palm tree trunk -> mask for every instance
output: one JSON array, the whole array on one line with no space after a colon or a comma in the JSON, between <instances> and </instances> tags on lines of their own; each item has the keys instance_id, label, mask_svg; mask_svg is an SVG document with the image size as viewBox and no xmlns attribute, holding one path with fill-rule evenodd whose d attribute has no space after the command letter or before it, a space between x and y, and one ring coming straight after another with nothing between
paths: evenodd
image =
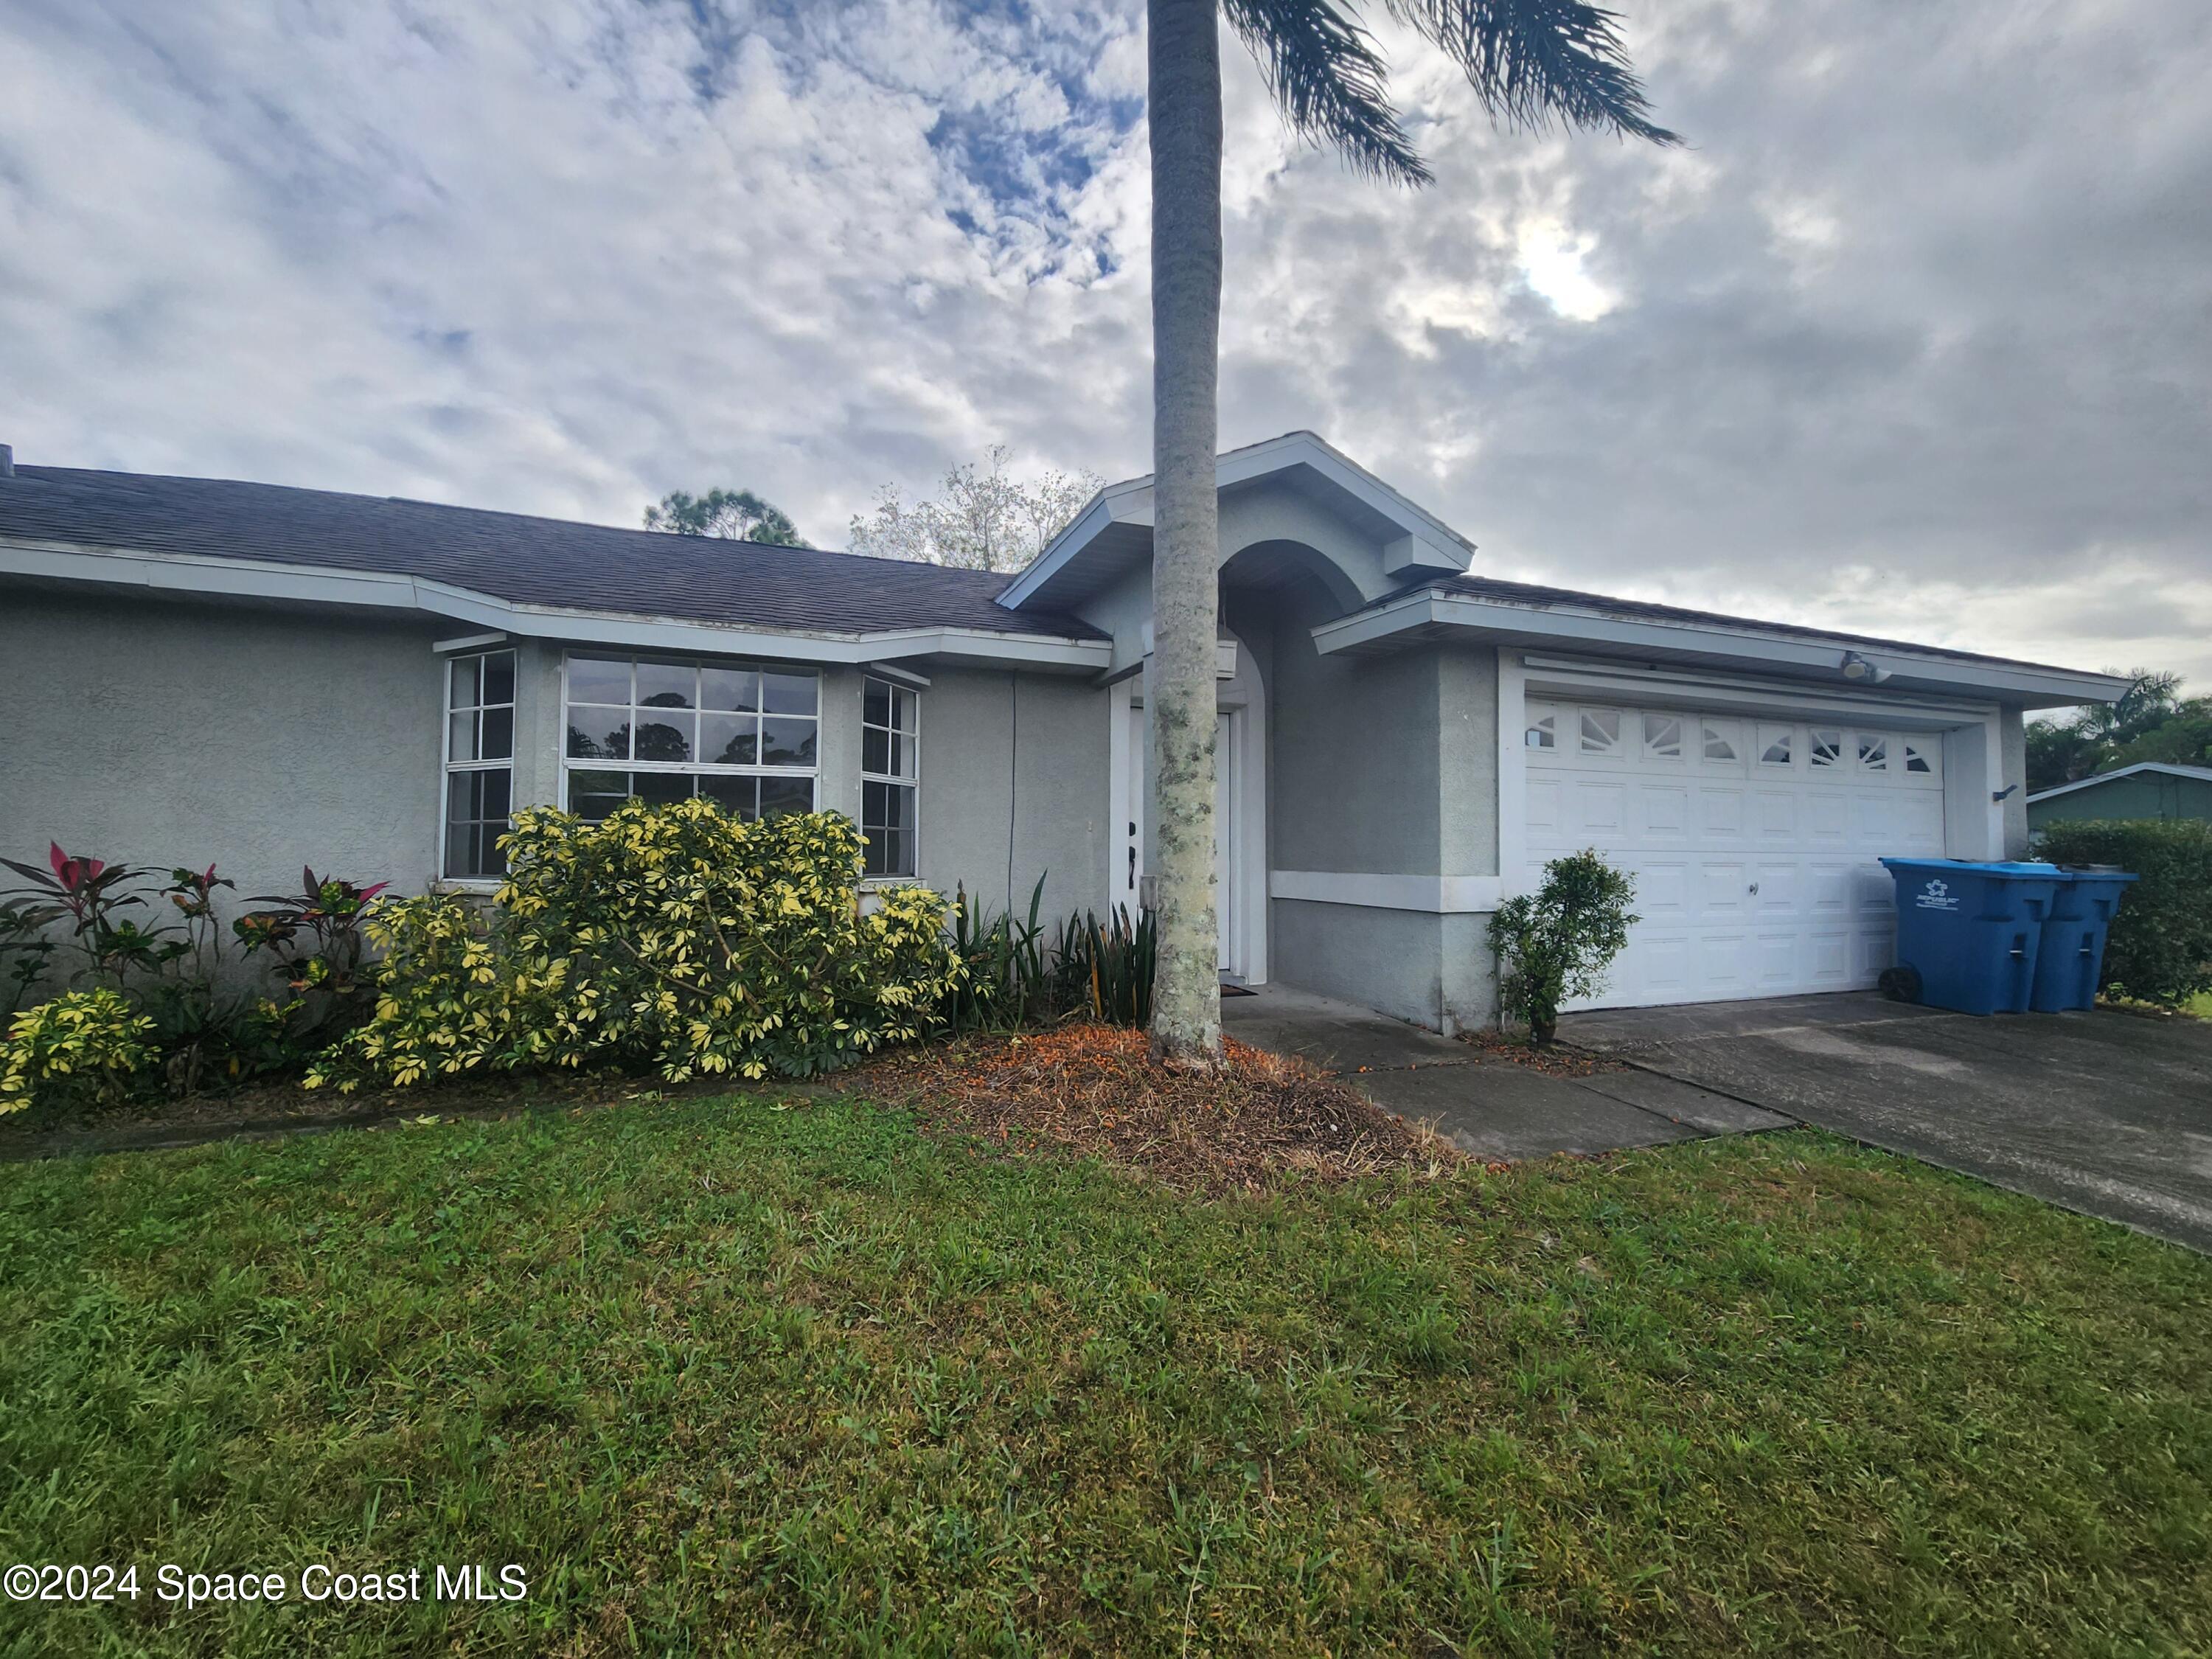
<instances>
[{"instance_id":1,"label":"palm tree trunk","mask_svg":"<svg viewBox=\"0 0 2212 1659\"><path fill-rule=\"evenodd\" d=\"M1220 205L1223 125L1216 0L1149 0L1149 126L1152 159L1154 422L1153 661L1150 699L1158 881L1158 955L1151 1033L1154 1055L1178 1065L1214 1065L1220 1053L1214 837L1218 523L1216 479L1218 327L1223 259Z\"/></svg>"}]
</instances>

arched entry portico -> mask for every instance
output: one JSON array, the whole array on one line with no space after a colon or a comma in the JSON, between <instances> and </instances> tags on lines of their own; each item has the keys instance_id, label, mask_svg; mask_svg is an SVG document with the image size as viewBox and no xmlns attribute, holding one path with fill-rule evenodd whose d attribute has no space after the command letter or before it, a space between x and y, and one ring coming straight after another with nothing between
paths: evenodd
<instances>
[{"instance_id":1,"label":"arched entry portico","mask_svg":"<svg viewBox=\"0 0 2212 1659\"><path fill-rule=\"evenodd\" d=\"M1217 917L1221 972L1238 982L1260 983L1267 979L1267 837L1268 739L1267 697L1258 656L1231 631L1224 637L1217 697L1216 836ZM1147 688L1149 661L1144 672L1127 678L1112 688L1109 794L1116 805L1109 891L1111 902L1136 911L1148 900L1145 879L1152 849Z\"/></svg>"}]
</instances>

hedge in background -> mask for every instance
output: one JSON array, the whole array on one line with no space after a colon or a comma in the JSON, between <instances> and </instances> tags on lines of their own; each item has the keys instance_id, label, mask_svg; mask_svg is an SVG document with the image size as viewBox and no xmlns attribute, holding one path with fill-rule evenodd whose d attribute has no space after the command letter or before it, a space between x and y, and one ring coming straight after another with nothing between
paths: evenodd
<instances>
[{"instance_id":1,"label":"hedge in background","mask_svg":"<svg viewBox=\"0 0 2212 1659\"><path fill-rule=\"evenodd\" d=\"M854 823L836 813L796 814L755 823L732 818L704 798L656 807L632 801L598 824L548 808L522 810L505 842L511 872L488 919L450 896L397 901L375 912L371 936L382 951L373 1018L316 1063L308 1081L349 1090L372 1079L403 1085L444 1074L539 1065L647 1064L673 1082L707 1074L810 1076L923 1034L963 970L945 943L943 898L919 886L888 890L865 916L855 901L863 843Z\"/></svg>"},{"instance_id":2,"label":"hedge in background","mask_svg":"<svg viewBox=\"0 0 2212 1659\"><path fill-rule=\"evenodd\" d=\"M2138 874L2118 908L2103 963L2103 988L2134 998L2175 1006L2212 988L2212 824L2201 820L2064 820L2045 826L2037 838L2037 855L2063 865L2109 864Z\"/></svg>"}]
</instances>

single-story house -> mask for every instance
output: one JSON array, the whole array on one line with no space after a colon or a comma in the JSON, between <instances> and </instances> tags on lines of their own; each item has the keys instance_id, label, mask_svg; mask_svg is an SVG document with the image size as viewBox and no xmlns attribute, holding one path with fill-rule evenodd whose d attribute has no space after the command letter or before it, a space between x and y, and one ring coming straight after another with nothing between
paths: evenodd
<instances>
[{"instance_id":1,"label":"single-story house","mask_svg":"<svg viewBox=\"0 0 2212 1659\"><path fill-rule=\"evenodd\" d=\"M2039 792L2028 797L2027 817L2031 832L2064 819L2197 819L2212 821L2212 768L2148 761L2132 764Z\"/></svg>"},{"instance_id":2,"label":"single-story house","mask_svg":"<svg viewBox=\"0 0 2212 1659\"><path fill-rule=\"evenodd\" d=\"M1151 845L1146 775L1152 487L1142 477L1103 489L1028 568L1012 577L800 549L664 535L414 501L256 483L0 465L0 666L10 708L0 789L0 848L18 858L47 845L160 866L216 860L248 893L277 889L301 866L410 887L495 881L500 825L523 802L600 814L622 799L709 794L741 814L836 808L864 827L872 880L914 878L996 908L1022 905L1042 875L1048 914L1140 902ZM1879 855L2020 856L2027 845L2022 711L2117 699L2127 683L2102 674L1498 580L1473 569L1474 544L1310 433L1293 432L1220 458L1219 954L1224 976L1331 993L1442 1030L1494 1017L1485 916L1559 854L1590 846L1635 873L1639 922L1601 1001L1661 1004L1867 987L1891 960L1892 895Z\"/></svg>"}]
</instances>

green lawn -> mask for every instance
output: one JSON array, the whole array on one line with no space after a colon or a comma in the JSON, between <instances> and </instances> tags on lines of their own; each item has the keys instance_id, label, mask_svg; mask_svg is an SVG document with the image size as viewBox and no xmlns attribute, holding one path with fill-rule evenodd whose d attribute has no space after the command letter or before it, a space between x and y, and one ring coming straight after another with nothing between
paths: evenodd
<instances>
[{"instance_id":1,"label":"green lawn","mask_svg":"<svg viewBox=\"0 0 2212 1659\"><path fill-rule=\"evenodd\" d=\"M781 1112L739 1098L0 1169L0 1560L139 1563L142 1598L96 1611L0 1606L0 1652L305 1653L1722 1651L2149 1654L2212 1645L2212 1262L1887 1156L1803 1133L1405 1184L1199 1202L1079 1164L1006 1161L920 1139L904 1120L836 1099ZM531 1591L519 1604L173 1610L151 1594L158 1564L280 1571L520 1564Z\"/></svg>"}]
</instances>

